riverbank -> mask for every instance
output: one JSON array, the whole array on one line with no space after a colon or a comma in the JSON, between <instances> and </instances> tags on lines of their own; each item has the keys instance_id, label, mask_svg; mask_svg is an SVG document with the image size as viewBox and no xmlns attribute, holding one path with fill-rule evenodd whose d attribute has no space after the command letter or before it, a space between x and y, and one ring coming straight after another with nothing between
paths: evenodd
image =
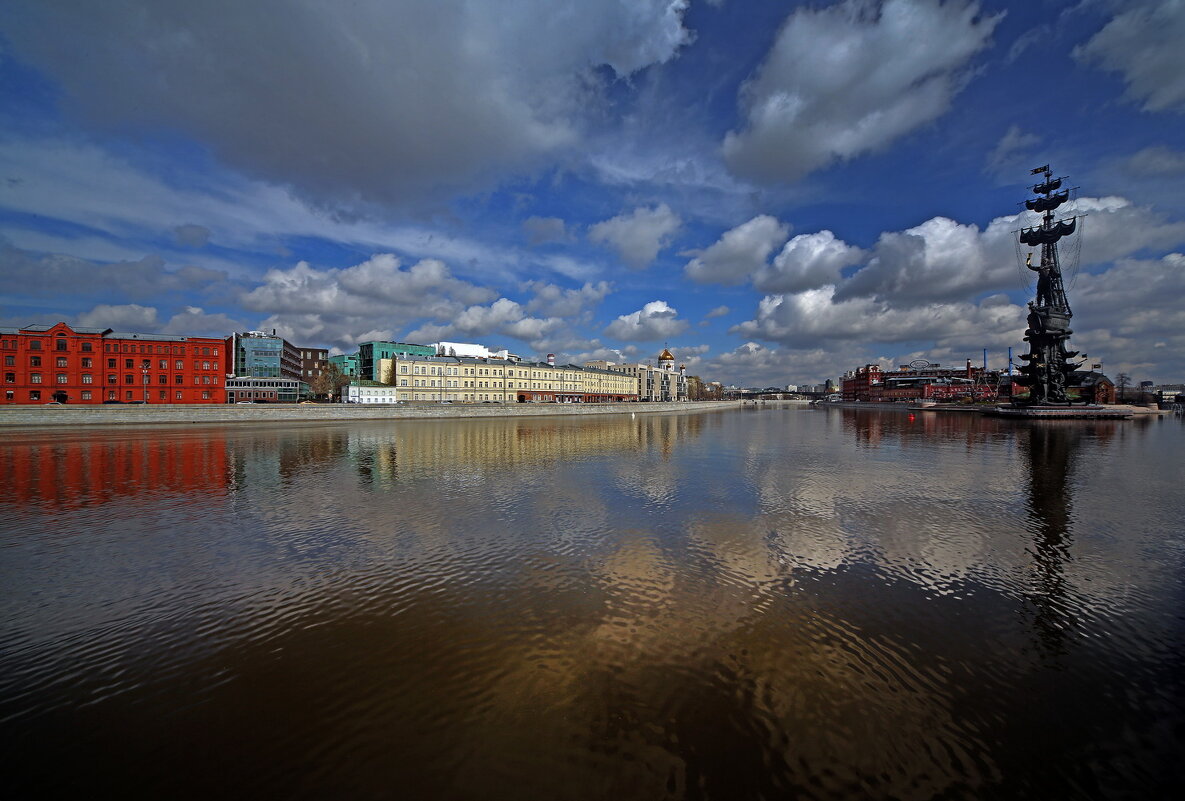
<instances>
[{"instance_id":1,"label":"riverbank","mask_svg":"<svg viewBox=\"0 0 1185 801\"><path fill-rule=\"evenodd\" d=\"M389 405L375 404L251 404L181 405L15 406L0 407L0 428L19 427L122 425L222 424L312 422L330 422L385 419L444 419L581 415L598 414L640 414L670 412L708 411L740 407L740 400L672 403L544 404L440 404L434 403Z\"/></svg>"}]
</instances>

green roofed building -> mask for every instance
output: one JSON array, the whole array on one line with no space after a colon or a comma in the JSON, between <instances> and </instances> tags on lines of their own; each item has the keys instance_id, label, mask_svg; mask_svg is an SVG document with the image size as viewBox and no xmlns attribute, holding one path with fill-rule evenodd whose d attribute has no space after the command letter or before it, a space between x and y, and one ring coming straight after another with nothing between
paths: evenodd
<instances>
[{"instance_id":1,"label":"green roofed building","mask_svg":"<svg viewBox=\"0 0 1185 801\"><path fill-rule=\"evenodd\" d=\"M381 381L380 368L380 361L384 359L405 358L416 356L435 356L436 352L434 346L382 341L372 341L359 344L358 359L358 370L356 374L359 378L375 381Z\"/></svg>"}]
</instances>

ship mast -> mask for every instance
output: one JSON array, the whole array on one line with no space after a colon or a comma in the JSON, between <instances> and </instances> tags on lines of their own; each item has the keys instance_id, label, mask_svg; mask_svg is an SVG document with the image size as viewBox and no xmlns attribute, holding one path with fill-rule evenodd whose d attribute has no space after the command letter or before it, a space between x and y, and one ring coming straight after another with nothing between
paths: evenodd
<instances>
[{"instance_id":1,"label":"ship mast","mask_svg":"<svg viewBox=\"0 0 1185 801\"><path fill-rule=\"evenodd\" d=\"M1019 383L1029 387L1029 398L1023 405L1032 406L1069 404L1071 400L1066 391L1070 377L1078 366L1069 362L1079 353L1066 349L1071 332L1069 325L1072 313L1065 289L1058 256L1057 244L1059 240L1074 233L1077 226L1077 217L1057 221L1054 211L1069 199L1069 189L1061 190L1062 178L1055 178L1048 164L1030 171L1032 175L1042 174L1044 180L1030 188L1037 197L1025 201L1026 209L1042 214L1041 225L1019 230L1019 240L1022 245L1041 248L1039 265L1032 265L1032 251L1026 260L1026 266L1038 274L1035 300L1029 303L1028 327L1024 338L1029 344L1029 352L1019 357L1026 363L1020 369Z\"/></svg>"}]
</instances>

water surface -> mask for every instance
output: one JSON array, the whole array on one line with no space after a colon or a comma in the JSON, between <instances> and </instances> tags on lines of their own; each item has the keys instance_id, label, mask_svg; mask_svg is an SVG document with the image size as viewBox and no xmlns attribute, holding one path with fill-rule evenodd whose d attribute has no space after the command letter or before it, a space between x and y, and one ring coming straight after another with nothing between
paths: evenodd
<instances>
[{"instance_id":1,"label":"water surface","mask_svg":"<svg viewBox=\"0 0 1185 801\"><path fill-rule=\"evenodd\" d=\"M1183 519L1182 420L1024 424L969 416L829 410L747 410L625 417L373 422L331 425L6 432L0 451L0 719L10 788L136 798L715 799L1154 798L1181 784Z\"/></svg>"}]
</instances>

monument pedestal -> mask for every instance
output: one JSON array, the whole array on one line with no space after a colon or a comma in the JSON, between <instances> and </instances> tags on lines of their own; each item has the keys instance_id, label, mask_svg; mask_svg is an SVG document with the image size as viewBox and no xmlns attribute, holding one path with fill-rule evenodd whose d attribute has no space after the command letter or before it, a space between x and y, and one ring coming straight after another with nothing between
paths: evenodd
<instances>
[{"instance_id":1,"label":"monument pedestal","mask_svg":"<svg viewBox=\"0 0 1185 801\"><path fill-rule=\"evenodd\" d=\"M1030 406L998 406L984 410L984 414L1013 419L1129 419L1134 414L1128 409L1096 405L1032 405Z\"/></svg>"}]
</instances>

